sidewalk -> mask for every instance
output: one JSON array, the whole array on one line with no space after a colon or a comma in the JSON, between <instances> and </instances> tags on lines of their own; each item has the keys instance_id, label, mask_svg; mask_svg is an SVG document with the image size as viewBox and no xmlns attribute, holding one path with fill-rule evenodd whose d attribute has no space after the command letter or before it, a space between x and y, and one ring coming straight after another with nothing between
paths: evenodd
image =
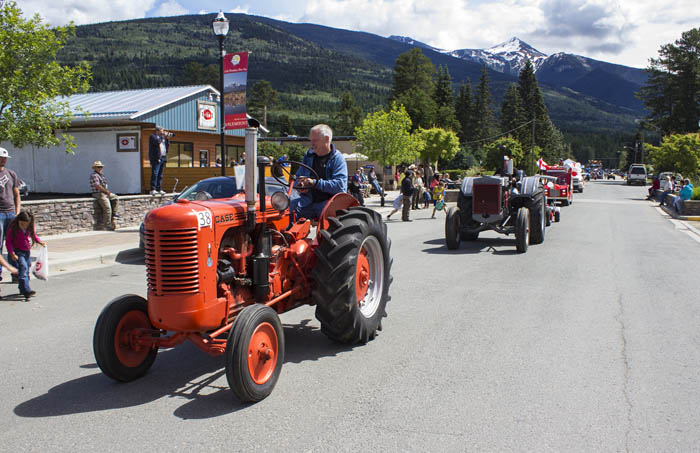
<instances>
[{"instance_id":1,"label":"sidewalk","mask_svg":"<svg viewBox=\"0 0 700 453\"><path fill-rule=\"evenodd\" d=\"M49 252L49 264L50 276L78 271L105 265L110 265L116 262L131 262L143 259L143 253L139 248L139 238L138 227L126 227L111 231L95 231L46 236L39 235L47 244ZM389 191L385 199L385 206L381 208L379 195L373 195L364 201L366 206L375 210L386 216L392 209L392 202L397 195L399 191ZM36 257L36 248L33 253Z\"/></svg>"}]
</instances>

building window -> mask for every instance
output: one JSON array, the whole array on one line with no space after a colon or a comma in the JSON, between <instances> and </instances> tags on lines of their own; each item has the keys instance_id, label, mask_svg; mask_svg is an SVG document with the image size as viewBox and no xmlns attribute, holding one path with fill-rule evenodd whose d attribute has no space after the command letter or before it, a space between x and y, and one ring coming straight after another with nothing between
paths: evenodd
<instances>
[{"instance_id":1,"label":"building window","mask_svg":"<svg viewBox=\"0 0 700 453\"><path fill-rule=\"evenodd\" d=\"M171 142L168 151L166 167L193 167L193 143Z\"/></svg>"},{"instance_id":2,"label":"building window","mask_svg":"<svg viewBox=\"0 0 700 453\"><path fill-rule=\"evenodd\" d=\"M234 158L237 164L240 160L241 156L245 150L245 146L233 145L226 145L226 151L228 163L227 166L230 166L231 159ZM216 145L216 158L219 159L221 158L221 145Z\"/></svg>"}]
</instances>

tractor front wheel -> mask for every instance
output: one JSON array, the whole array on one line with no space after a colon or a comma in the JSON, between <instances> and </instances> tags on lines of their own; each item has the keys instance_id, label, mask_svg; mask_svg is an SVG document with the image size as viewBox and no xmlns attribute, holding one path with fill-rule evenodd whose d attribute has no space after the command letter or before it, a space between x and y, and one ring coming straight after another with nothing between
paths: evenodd
<instances>
[{"instance_id":1,"label":"tractor front wheel","mask_svg":"<svg viewBox=\"0 0 700 453\"><path fill-rule=\"evenodd\" d=\"M529 209L525 207L518 208L515 227L515 234L516 250L520 253L525 253L528 247L530 232Z\"/></svg>"},{"instance_id":2,"label":"tractor front wheel","mask_svg":"<svg viewBox=\"0 0 700 453\"><path fill-rule=\"evenodd\" d=\"M460 245L461 233L461 224L460 209L457 207L452 207L447 211L445 223L445 233L446 245L448 249L453 250L457 249Z\"/></svg>"},{"instance_id":3,"label":"tractor front wheel","mask_svg":"<svg viewBox=\"0 0 700 453\"><path fill-rule=\"evenodd\" d=\"M285 348L283 329L277 313L271 308L260 304L255 304L244 308L237 317L229 333L225 351L226 375L229 386L238 399L243 402L258 402L270 395L274 388L279 377L283 363Z\"/></svg>"},{"instance_id":4,"label":"tractor front wheel","mask_svg":"<svg viewBox=\"0 0 700 453\"><path fill-rule=\"evenodd\" d=\"M355 207L337 212L337 217L329 218L329 229L318 232L323 238L315 252L318 260L312 274L317 284L311 293L316 306L316 318L321 322L321 331L334 341L348 344L365 343L375 337L377 330L381 329L381 319L386 316L386 304L390 300L389 289L392 279L390 273L392 262L390 255L390 240L380 214L370 209L362 207Z\"/></svg>"},{"instance_id":5,"label":"tractor front wheel","mask_svg":"<svg viewBox=\"0 0 700 453\"><path fill-rule=\"evenodd\" d=\"M117 381L128 382L136 379L144 375L152 365L157 355L157 348L138 344L134 339L139 329L154 329L148 317L147 302L144 298L136 295L124 295L114 299L103 309L98 318L93 335L93 348L96 361L99 367L105 375Z\"/></svg>"}]
</instances>

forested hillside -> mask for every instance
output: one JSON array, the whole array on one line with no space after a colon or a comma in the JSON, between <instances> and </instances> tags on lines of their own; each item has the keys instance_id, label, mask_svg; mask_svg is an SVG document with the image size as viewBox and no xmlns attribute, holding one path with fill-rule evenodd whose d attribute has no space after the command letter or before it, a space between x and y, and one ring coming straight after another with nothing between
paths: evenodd
<instances>
[{"instance_id":1,"label":"forested hillside","mask_svg":"<svg viewBox=\"0 0 700 453\"><path fill-rule=\"evenodd\" d=\"M348 90L365 113L384 107L390 95L394 62L399 55L411 49L411 45L367 33L342 30L311 24L295 24L241 14L227 14L232 24L224 46L229 52L247 50L251 52L249 63L249 89L256 81L267 80L280 94L280 101L270 112L268 120L274 131L284 122L300 133L316 122L323 121L332 122L339 109L341 94ZM88 62L95 71L91 90L100 91L186 84L185 65L196 63L205 67L218 64L218 44L211 30L211 15L191 15L76 26L76 37L64 48L59 57L62 63ZM596 135L594 142L603 144L606 154L620 148L620 135L633 136L636 127L634 120L644 115L641 110L614 103L614 95L609 101L597 97L595 80L592 76L591 84L576 89L542 84L543 95L553 123L567 136ZM474 87L478 83L481 67L477 64L425 49L424 53L435 65L448 67L455 88L467 78ZM498 115L503 97L509 84L517 81L515 77L489 70L493 99L492 110ZM217 73L211 82L216 85Z\"/></svg>"}]
</instances>

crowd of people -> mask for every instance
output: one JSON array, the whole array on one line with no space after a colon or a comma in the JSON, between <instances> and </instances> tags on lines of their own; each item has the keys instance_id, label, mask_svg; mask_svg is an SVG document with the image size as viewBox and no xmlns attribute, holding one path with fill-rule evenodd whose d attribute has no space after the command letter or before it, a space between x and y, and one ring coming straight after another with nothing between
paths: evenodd
<instances>
[{"instance_id":1,"label":"crowd of people","mask_svg":"<svg viewBox=\"0 0 700 453\"><path fill-rule=\"evenodd\" d=\"M648 192L647 200L654 200L658 201L660 207L664 206L668 195L677 192L679 195L673 198L672 207L676 213L680 213L683 202L691 199L693 193L694 187L688 178L683 179L678 185L676 175L666 175L662 181L658 175L654 179L651 187Z\"/></svg>"}]
</instances>

